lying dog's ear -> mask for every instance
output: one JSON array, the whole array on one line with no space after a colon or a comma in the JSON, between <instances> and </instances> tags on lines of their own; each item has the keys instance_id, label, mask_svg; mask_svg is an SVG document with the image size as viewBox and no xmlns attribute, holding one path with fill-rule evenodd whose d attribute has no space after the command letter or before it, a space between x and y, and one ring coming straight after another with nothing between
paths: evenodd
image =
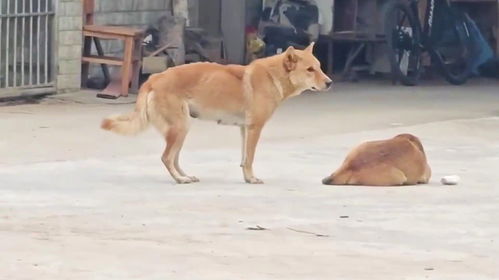
<instances>
[{"instance_id":1,"label":"lying dog's ear","mask_svg":"<svg viewBox=\"0 0 499 280\"><path fill-rule=\"evenodd\" d=\"M284 67L287 71L291 71L295 69L297 64L298 58L295 52L295 50L293 46L291 46L285 51L284 56Z\"/></svg>"},{"instance_id":2,"label":"lying dog's ear","mask_svg":"<svg viewBox=\"0 0 499 280\"><path fill-rule=\"evenodd\" d=\"M311 42L309 46L305 48L304 52L305 51L311 53L313 53L313 49L315 44L315 42Z\"/></svg>"}]
</instances>

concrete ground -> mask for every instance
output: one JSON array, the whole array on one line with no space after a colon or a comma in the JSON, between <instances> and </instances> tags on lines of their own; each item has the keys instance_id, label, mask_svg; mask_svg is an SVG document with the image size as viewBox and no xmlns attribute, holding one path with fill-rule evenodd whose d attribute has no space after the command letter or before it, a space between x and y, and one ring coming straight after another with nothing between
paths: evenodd
<instances>
[{"instance_id":1,"label":"concrete ground","mask_svg":"<svg viewBox=\"0 0 499 280\"><path fill-rule=\"evenodd\" d=\"M134 138L117 136L98 129L100 119L106 115L131 110L133 98L114 101L94 99L91 93L52 97L39 104L0 107L0 279L371 279L467 279L499 279L499 98L499 82L476 80L464 86L426 85L415 87L392 86L382 83L338 84L333 92L316 95L303 95L286 103L276 114L265 130L256 156L255 171L266 185L244 185L239 165L240 143L238 129L194 120L182 157L183 168L202 179L201 184L175 185L163 167L160 158L164 143L154 130ZM420 136L426 148L433 174L430 185L392 188L322 186L319 182L341 163L348 150L360 142L391 137L400 132L408 132ZM444 186L439 183L440 177L455 174L462 178L458 186Z\"/></svg>"}]
</instances>

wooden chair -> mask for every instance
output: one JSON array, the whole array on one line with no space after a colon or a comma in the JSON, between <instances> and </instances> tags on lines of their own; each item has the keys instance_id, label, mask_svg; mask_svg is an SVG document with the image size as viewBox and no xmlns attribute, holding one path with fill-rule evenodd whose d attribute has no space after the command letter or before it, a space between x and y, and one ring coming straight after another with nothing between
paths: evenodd
<instances>
[{"instance_id":1,"label":"wooden chair","mask_svg":"<svg viewBox=\"0 0 499 280\"><path fill-rule=\"evenodd\" d=\"M136 91L138 88L142 51L142 43L144 31L139 29L120 26L114 26L94 25L94 14L95 4L94 0L83 0L84 23L83 28L83 32L84 42L82 58L82 87L85 87L87 82L90 62L100 64L106 81L108 85L98 97L111 98L117 98L120 96L128 96L129 88L131 84L131 90ZM109 39L120 40L124 42L124 53L122 58L116 57L105 56L102 47L100 43L100 39ZM108 65L121 66L121 74L119 78L111 78L108 69ZM91 49L93 39L97 51L97 55L91 55Z\"/></svg>"}]
</instances>

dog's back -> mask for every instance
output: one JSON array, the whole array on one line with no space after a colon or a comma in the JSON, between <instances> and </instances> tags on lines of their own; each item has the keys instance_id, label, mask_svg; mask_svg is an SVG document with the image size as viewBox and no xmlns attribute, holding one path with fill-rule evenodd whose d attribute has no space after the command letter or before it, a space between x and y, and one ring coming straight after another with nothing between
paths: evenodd
<instances>
[{"instance_id":1,"label":"dog's back","mask_svg":"<svg viewBox=\"0 0 499 280\"><path fill-rule=\"evenodd\" d=\"M410 134L400 134L393 138L386 140L365 142L354 149L350 152L340 168L331 175L323 180L323 184L340 185L399 185L425 183L428 181L431 171L426 161L426 157L423 146L418 138Z\"/></svg>"}]
</instances>

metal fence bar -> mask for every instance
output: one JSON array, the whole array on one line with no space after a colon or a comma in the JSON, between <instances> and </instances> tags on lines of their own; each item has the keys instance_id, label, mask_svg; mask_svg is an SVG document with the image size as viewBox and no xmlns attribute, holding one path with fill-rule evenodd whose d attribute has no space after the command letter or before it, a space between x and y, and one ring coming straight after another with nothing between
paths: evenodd
<instances>
[{"instance_id":1,"label":"metal fence bar","mask_svg":"<svg viewBox=\"0 0 499 280\"><path fill-rule=\"evenodd\" d=\"M26 17L22 17L22 25L21 48L22 49L21 56L21 86L24 86L25 84L25 34L26 36L25 29ZM22 5L22 9L21 13L25 13L26 11L26 0L23 0Z\"/></svg>"},{"instance_id":2,"label":"metal fence bar","mask_svg":"<svg viewBox=\"0 0 499 280\"><path fill-rule=\"evenodd\" d=\"M0 18L0 38L4 38L2 32L3 34L3 18ZM0 85L2 85L2 69L0 69ZM2 64L2 56L1 51L0 54L0 67ZM2 13L3 5L0 4L0 16ZM0 51L2 50L2 42L6 40L1 40L0 43Z\"/></svg>"},{"instance_id":3,"label":"metal fence bar","mask_svg":"<svg viewBox=\"0 0 499 280\"><path fill-rule=\"evenodd\" d=\"M54 67L52 48L53 44L52 40L55 30L53 24L53 18L55 15L53 0L0 0L0 97L11 94L14 92L37 92L38 89L45 91L49 88L53 88L55 84L53 72Z\"/></svg>"},{"instance_id":4,"label":"metal fence bar","mask_svg":"<svg viewBox=\"0 0 499 280\"><path fill-rule=\"evenodd\" d=\"M17 14L6 14L0 15L0 18L7 18L24 17L41 16L50 15L54 15L55 13L54 11L50 11L46 12L41 11L41 12L28 12Z\"/></svg>"},{"instance_id":5,"label":"metal fence bar","mask_svg":"<svg viewBox=\"0 0 499 280\"><path fill-rule=\"evenodd\" d=\"M27 84L32 85L33 83L33 38L34 34L33 29L33 17L30 17L30 21L29 38L29 83ZM29 1L30 5L30 11L33 12L34 12L33 7L34 0L31 0Z\"/></svg>"},{"instance_id":6,"label":"metal fence bar","mask_svg":"<svg viewBox=\"0 0 499 280\"><path fill-rule=\"evenodd\" d=\"M9 45L9 40L6 40L5 55L5 61L6 59L5 66L5 87L9 87ZM10 32L9 23L10 19L7 19L6 24L6 38L9 38L9 30ZM7 0L7 4L6 9L7 13L10 13L10 0Z\"/></svg>"},{"instance_id":7,"label":"metal fence bar","mask_svg":"<svg viewBox=\"0 0 499 280\"><path fill-rule=\"evenodd\" d=\"M40 60L40 44L41 46L40 37L40 20L41 16L37 16L37 84L41 83L40 82L40 67L41 69ZM41 12L41 0L38 0L37 4L38 4L37 10L38 8L38 12Z\"/></svg>"},{"instance_id":8,"label":"metal fence bar","mask_svg":"<svg viewBox=\"0 0 499 280\"><path fill-rule=\"evenodd\" d=\"M17 35L18 23L18 19L16 16L14 19L14 31L13 50L14 48L13 57L13 85L14 87L17 86L17 43L18 39ZM14 8L14 14L17 14L18 12L18 2L17 0L13 0L15 1Z\"/></svg>"},{"instance_id":9,"label":"metal fence bar","mask_svg":"<svg viewBox=\"0 0 499 280\"><path fill-rule=\"evenodd\" d=\"M49 75L48 70L49 72L48 65L49 64L48 57L48 44L50 36L49 35L49 31L48 26L49 16L47 15L45 15L45 53L44 62L45 70L44 68L45 76L45 83L48 83L49 79ZM45 12L48 12L49 8L49 0L45 0Z\"/></svg>"}]
</instances>

